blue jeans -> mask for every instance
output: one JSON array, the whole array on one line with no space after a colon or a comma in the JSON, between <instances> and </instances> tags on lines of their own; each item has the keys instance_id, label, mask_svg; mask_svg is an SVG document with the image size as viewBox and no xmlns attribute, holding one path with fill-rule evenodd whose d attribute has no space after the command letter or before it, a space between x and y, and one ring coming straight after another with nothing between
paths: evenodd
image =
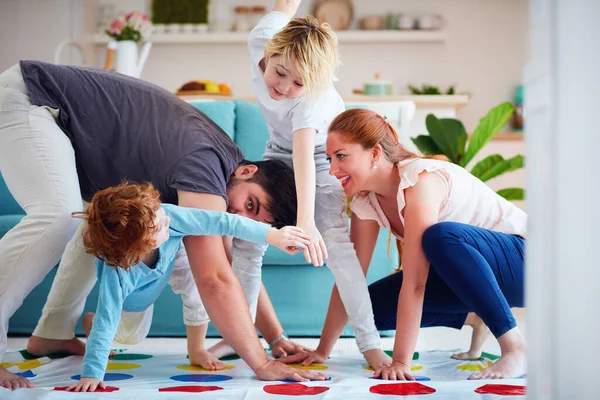
<instances>
[{"instance_id":1,"label":"blue jeans","mask_svg":"<svg viewBox=\"0 0 600 400\"><path fill-rule=\"evenodd\" d=\"M459 329L463 326L468 312L475 312L486 324L495 336L499 337L517 325L510 307L524 307L524 253L525 239L516 235L510 235L456 222L442 222L432 226L425 231L422 242L424 251L431 265L426 285L421 327L444 326ZM372 302L376 326L380 330L396 329L396 319L398 298L404 273L398 272L371 284L369 290Z\"/></svg>"}]
</instances>

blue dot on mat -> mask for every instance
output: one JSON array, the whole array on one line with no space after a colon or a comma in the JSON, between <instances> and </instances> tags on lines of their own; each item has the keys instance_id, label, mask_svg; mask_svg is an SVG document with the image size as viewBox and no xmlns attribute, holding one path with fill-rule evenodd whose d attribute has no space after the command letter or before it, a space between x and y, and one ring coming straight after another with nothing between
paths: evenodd
<instances>
[{"instance_id":1,"label":"blue dot on mat","mask_svg":"<svg viewBox=\"0 0 600 400\"><path fill-rule=\"evenodd\" d=\"M178 375L170 377L171 381L172 380L183 382L214 382L225 381L233 379L231 376L222 375L204 374L187 374L185 375Z\"/></svg>"},{"instance_id":2,"label":"blue dot on mat","mask_svg":"<svg viewBox=\"0 0 600 400\"><path fill-rule=\"evenodd\" d=\"M30 378L38 376L35 374L30 370L25 370L27 371L20 372L15 374L21 377Z\"/></svg>"},{"instance_id":3,"label":"blue dot on mat","mask_svg":"<svg viewBox=\"0 0 600 400\"><path fill-rule=\"evenodd\" d=\"M116 381L125 380L133 378L133 376L128 374L114 373L105 373L103 381ZM74 380L79 380L81 379L81 375L75 375L70 378Z\"/></svg>"},{"instance_id":4,"label":"blue dot on mat","mask_svg":"<svg viewBox=\"0 0 600 400\"><path fill-rule=\"evenodd\" d=\"M431 378L424 376L413 376L415 379L415 381L431 381ZM371 377L368 379L382 380L382 378L377 378ZM389 381L392 382L399 382L397 381Z\"/></svg>"}]
</instances>

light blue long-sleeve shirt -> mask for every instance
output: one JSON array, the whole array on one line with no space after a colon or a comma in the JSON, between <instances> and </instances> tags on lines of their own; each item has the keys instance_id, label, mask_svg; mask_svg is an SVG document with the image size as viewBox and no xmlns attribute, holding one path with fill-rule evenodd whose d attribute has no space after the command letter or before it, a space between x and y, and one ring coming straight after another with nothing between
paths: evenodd
<instances>
[{"instance_id":1,"label":"light blue long-sleeve shirt","mask_svg":"<svg viewBox=\"0 0 600 400\"><path fill-rule=\"evenodd\" d=\"M167 284L173 269L176 255L181 246L183 237L188 235L225 236L233 236L244 240L265 244L270 227L269 225L229 213L181 207L164 203L162 207L170 218L169 237L159 248L159 257L154 268L150 268L143 263L133 266L128 270L108 266L101 259L96 259L97 274L99 281L99 294L97 308L93 323L93 327L87 342L83 365L82 377L103 379L111 346L119 325L121 311L138 312L145 310L155 302Z\"/></svg>"}]
</instances>

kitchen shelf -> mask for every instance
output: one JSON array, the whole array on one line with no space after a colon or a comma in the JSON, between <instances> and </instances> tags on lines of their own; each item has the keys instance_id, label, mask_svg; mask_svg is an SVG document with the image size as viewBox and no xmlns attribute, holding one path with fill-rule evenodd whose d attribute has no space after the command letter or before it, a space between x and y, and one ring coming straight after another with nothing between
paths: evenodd
<instances>
[{"instance_id":1,"label":"kitchen shelf","mask_svg":"<svg viewBox=\"0 0 600 400\"><path fill-rule=\"evenodd\" d=\"M341 31L337 32L339 43L399 43L404 42L411 43L427 43L444 42L446 39L446 33L441 30L422 31L416 30L404 31L390 30L370 31L353 30L349 31ZM249 32L203 32L201 33L176 33L158 34L152 35L151 39L154 44L246 44ZM109 40L105 34L100 33L93 35L93 42L96 44L104 44Z\"/></svg>"}]
</instances>

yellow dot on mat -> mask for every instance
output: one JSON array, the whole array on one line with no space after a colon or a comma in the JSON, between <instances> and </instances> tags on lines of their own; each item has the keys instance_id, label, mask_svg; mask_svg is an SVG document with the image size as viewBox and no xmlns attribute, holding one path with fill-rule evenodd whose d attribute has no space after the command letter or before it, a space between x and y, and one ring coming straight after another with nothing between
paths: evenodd
<instances>
[{"instance_id":1,"label":"yellow dot on mat","mask_svg":"<svg viewBox=\"0 0 600 400\"><path fill-rule=\"evenodd\" d=\"M457 366L457 369L462 370L468 371L479 372L488 367L492 365L493 365L494 362L490 360L486 360L485 362L478 362L474 363L462 364Z\"/></svg>"},{"instance_id":2,"label":"yellow dot on mat","mask_svg":"<svg viewBox=\"0 0 600 400\"><path fill-rule=\"evenodd\" d=\"M110 362L109 362L106 369L107 371L122 370L134 369L141 368L141 364L130 363Z\"/></svg>"},{"instance_id":3,"label":"yellow dot on mat","mask_svg":"<svg viewBox=\"0 0 600 400\"><path fill-rule=\"evenodd\" d=\"M2 362L1 364L0 362L0 366L1 366L5 368L9 368L13 366L17 365L17 363L6 362Z\"/></svg>"},{"instance_id":4,"label":"yellow dot on mat","mask_svg":"<svg viewBox=\"0 0 600 400\"><path fill-rule=\"evenodd\" d=\"M411 371L417 371L423 369L423 366L419 365L416 365L411 367ZM370 371L374 371L374 369L372 367L367 365L363 367L364 369Z\"/></svg>"},{"instance_id":5,"label":"yellow dot on mat","mask_svg":"<svg viewBox=\"0 0 600 400\"><path fill-rule=\"evenodd\" d=\"M37 359L32 359L15 365L21 370L30 370L44 365L52 363L50 361L46 362L42 362Z\"/></svg>"},{"instance_id":6,"label":"yellow dot on mat","mask_svg":"<svg viewBox=\"0 0 600 400\"><path fill-rule=\"evenodd\" d=\"M314 364L307 366L305 366L301 364L288 364L289 366L297 369L306 370L326 370L329 368L325 365L321 364Z\"/></svg>"},{"instance_id":7,"label":"yellow dot on mat","mask_svg":"<svg viewBox=\"0 0 600 400\"><path fill-rule=\"evenodd\" d=\"M226 364L225 363L225 368L218 370L208 370L199 366L191 365L187 364L185 365L178 365L177 368L181 370L193 371L212 372L227 370L234 369L235 367L234 365Z\"/></svg>"}]
</instances>

